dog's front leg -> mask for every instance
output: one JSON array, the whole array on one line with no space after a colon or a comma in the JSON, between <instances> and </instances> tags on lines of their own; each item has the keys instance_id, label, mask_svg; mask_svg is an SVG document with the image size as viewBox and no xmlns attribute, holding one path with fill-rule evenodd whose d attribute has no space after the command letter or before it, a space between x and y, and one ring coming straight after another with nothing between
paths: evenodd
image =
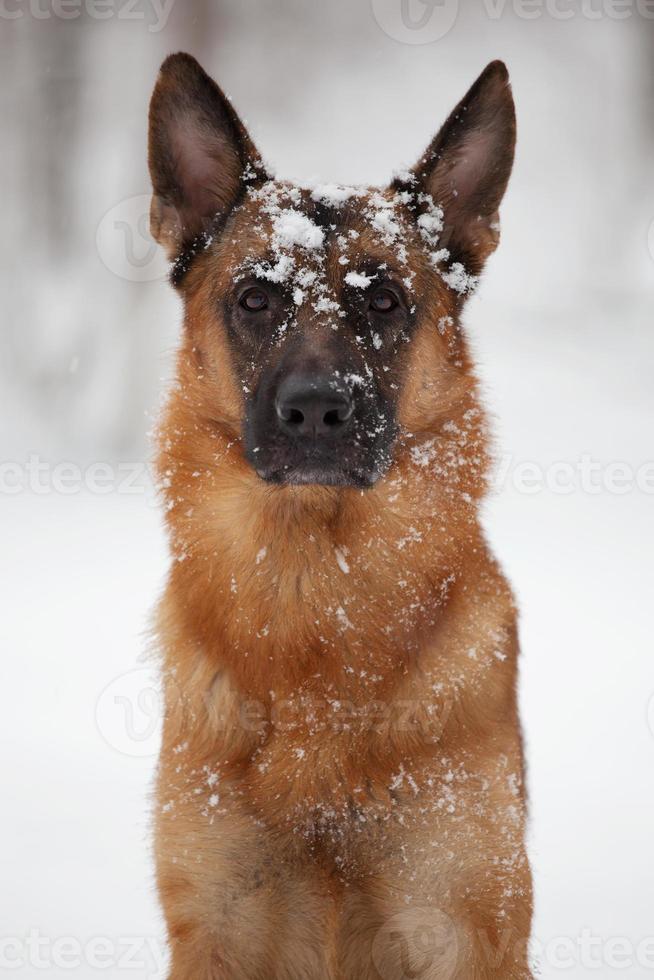
<instances>
[{"instance_id":1,"label":"dog's front leg","mask_svg":"<svg viewBox=\"0 0 654 980\"><path fill-rule=\"evenodd\" d=\"M244 801L238 785L222 782L216 786L205 766L161 766L158 790L159 802L156 826L156 852L158 887L167 925L171 957L170 980L332 980L334 974L329 962L327 930L331 915L324 882L297 860L297 844L266 828Z\"/></svg>"}]
</instances>

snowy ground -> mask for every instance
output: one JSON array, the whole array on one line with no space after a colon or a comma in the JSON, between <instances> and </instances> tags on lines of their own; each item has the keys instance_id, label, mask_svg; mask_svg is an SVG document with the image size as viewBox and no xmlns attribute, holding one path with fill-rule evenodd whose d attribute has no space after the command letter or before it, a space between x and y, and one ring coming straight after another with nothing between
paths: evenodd
<instances>
[{"instance_id":1,"label":"snowy ground","mask_svg":"<svg viewBox=\"0 0 654 980\"><path fill-rule=\"evenodd\" d=\"M644 330L646 311L635 305L615 342L615 310L582 316L574 346L567 343L568 325L558 313L534 323L515 314L490 323L479 299L469 315L507 469L502 488L488 505L488 531L516 587L522 609L522 697L532 802L532 847L537 899L535 935L542 949L542 976L643 978L654 970L652 807L654 803L654 736L648 725L648 702L654 689L651 629L652 492L587 492L576 475L571 494L539 488L534 473L519 469L524 461L540 465L545 480L567 476L548 467L554 461L576 462L585 454L602 463L601 480L612 460L629 463L634 469L651 457L651 392L646 365L651 364L654 345ZM142 661L148 613L165 574L165 548L158 515L147 494L29 493L2 496L0 511L2 541L4 681L0 693L0 739L4 788L0 822L3 888L0 969L18 977L163 977L161 921L155 900L148 840L148 803L156 746L158 708ZM537 490L525 494L521 479Z\"/></svg>"},{"instance_id":2,"label":"snowy ground","mask_svg":"<svg viewBox=\"0 0 654 980\"><path fill-rule=\"evenodd\" d=\"M532 806L532 856L536 877L536 938L546 947L542 975L644 977L654 972L654 855L651 833L654 794L654 716L650 702L654 689L654 664L651 639L652 549L654 542L652 466L639 472L650 474L648 493L635 486L639 468L652 457L652 393L644 368L654 353L653 339L642 330L650 315L645 305L626 316L618 309L578 313L579 335L569 344L569 320L554 313L550 320L487 324L475 332L494 406L499 414L499 443L513 461L503 492L488 505L489 535L514 584L520 602L523 659L521 695ZM575 463L574 493L520 492L519 461L536 462L546 478L556 480L555 461ZM578 463L585 455L603 464L587 491ZM616 481L618 461L635 476ZM615 325L622 318L622 333L616 338ZM558 469L562 485L567 486L565 471ZM527 485L540 486L530 473Z\"/></svg>"}]
</instances>

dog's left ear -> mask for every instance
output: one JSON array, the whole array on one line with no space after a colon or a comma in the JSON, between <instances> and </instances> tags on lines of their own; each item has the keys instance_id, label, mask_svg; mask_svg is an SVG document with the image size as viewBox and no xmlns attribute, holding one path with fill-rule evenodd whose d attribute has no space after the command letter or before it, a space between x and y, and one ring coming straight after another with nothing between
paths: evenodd
<instances>
[{"instance_id":1,"label":"dog's left ear","mask_svg":"<svg viewBox=\"0 0 654 980\"><path fill-rule=\"evenodd\" d=\"M191 55L181 53L170 56L163 62L150 104L148 161L153 188L151 211L151 233L164 248L171 259L175 258L203 232L209 232L226 217L239 200L244 190L244 179L264 175L264 168L245 128L225 95Z\"/></svg>"},{"instance_id":2,"label":"dog's left ear","mask_svg":"<svg viewBox=\"0 0 654 980\"><path fill-rule=\"evenodd\" d=\"M451 261L462 262L468 272L476 275L480 272L487 257L496 247L499 240L498 208L505 192L513 164L516 132L515 111L507 69L501 61L494 61L486 68L451 114L413 171L423 192L431 195L435 204L440 205L444 212L444 226L438 245L449 250Z\"/></svg>"}]
</instances>

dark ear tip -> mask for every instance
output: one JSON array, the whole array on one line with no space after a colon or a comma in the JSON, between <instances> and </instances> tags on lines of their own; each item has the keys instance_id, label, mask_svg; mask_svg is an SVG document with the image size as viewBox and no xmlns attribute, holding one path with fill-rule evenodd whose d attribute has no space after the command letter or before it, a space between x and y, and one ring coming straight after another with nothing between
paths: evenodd
<instances>
[{"instance_id":1,"label":"dark ear tip","mask_svg":"<svg viewBox=\"0 0 654 980\"><path fill-rule=\"evenodd\" d=\"M515 111L512 90L508 70L504 62L500 60L495 60L488 64L472 87L471 92L475 92L475 97L480 98L485 101L491 100L503 106L511 115L515 116Z\"/></svg>"},{"instance_id":2,"label":"dark ear tip","mask_svg":"<svg viewBox=\"0 0 654 980\"><path fill-rule=\"evenodd\" d=\"M203 70L197 60L191 55L185 52L179 52L168 55L162 63L160 69L160 75L175 75L204 74Z\"/></svg>"},{"instance_id":3,"label":"dark ear tip","mask_svg":"<svg viewBox=\"0 0 654 980\"><path fill-rule=\"evenodd\" d=\"M494 60L488 64L482 73L482 77L493 77L507 83L509 82L509 73L505 63L500 60Z\"/></svg>"}]
</instances>

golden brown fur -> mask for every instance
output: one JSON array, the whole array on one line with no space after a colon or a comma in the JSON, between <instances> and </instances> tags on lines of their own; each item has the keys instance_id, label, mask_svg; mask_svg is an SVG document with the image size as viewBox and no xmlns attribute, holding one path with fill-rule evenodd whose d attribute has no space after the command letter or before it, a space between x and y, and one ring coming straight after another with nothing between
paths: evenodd
<instances>
[{"instance_id":1,"label":"golden brown fur","mask_svg":"<svg viewBox=\"0 0 654 980\"><path fill-rule=\"evenodd\" d=\"M228 217L218 242L195 259L184 278L185 323L175 384L160 425L158 462L173 560L157 623L166 691L166 714L157 790L156 847L159 889L170 935L173 980L374 980L526 978L531 909L530 873L524 847L525 803L522 750L516 700L516 614L511 592L484 540L476 511L485 486L486 434L473 371L458 323L460 299L428 266L415 233L406 230L415 291L424 313L397 369L400 432L389 472L370 489L267 484L245 460L240 446L244 395L217 301L245 255L260 246L251 232L257 202L246 200ZM347 220L361 232L353 249L393 262L353 213ZM317 317L311 323L317 346L330 323ZM328 249L329 276L336 282L339 267Z\"/></svg>"}]
</instances>

